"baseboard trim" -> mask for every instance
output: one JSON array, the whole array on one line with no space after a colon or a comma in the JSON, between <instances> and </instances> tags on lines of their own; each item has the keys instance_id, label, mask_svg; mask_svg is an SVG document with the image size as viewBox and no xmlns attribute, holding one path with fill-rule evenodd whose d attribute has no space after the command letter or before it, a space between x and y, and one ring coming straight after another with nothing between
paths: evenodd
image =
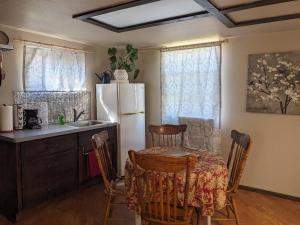
<instances>
[{"instance_id":1,"label":"baseboard trim","mask_svg":"<svg viewBox=\"0 0 300 225\"><path fill-rule=\"evenodd\" d=\"M279 193L266 190L252 187L241 185L239 185L239 189L255 192L265 194L270 195L281 198L291 200L300 202L300 197L293 196Z\"/></svg>"}]
</instances>

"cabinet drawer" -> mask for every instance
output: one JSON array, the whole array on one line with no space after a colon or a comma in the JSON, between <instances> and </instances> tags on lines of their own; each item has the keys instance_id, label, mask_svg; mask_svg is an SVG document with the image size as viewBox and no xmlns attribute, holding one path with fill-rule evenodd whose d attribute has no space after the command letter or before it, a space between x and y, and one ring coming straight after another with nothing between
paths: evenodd
<instances>
[{"instance_id":1,"label":"cabinet drawer","mask_svg":"<svg viewBox=\"0 0 300 225\"><path fill-rule=\"evenodd\" d=\"M36 187L40 187L47 186L48 184L67 177L75 177L76 179L77 173L77 156L76 152L73 148L72 150L67 151L56 154L35 162L24 163L22 166L22 181L24 189L28 189Z\"/></svg>"},{"instance_id":2,"label":"cabinet drawer","mask_svg":"<svg viewBox=\"0 0 300 225\"><path fill-rule=\"evenodd\" d=\"M73 134L69 135L64 135L46 139L33 141L29 142L26 142L21 145L22 157L24 161L24 162L29 161L33 161L38 160L41 158L47 157L50 155L67 150L71 149L75 149L77 144L76 135L77 134Z\"/></svg>"}]
</instances>

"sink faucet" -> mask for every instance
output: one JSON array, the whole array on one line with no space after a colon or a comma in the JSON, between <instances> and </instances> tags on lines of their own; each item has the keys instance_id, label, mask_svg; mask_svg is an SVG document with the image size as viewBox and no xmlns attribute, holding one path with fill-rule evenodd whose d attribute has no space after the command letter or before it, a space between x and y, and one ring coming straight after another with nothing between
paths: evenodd
<instances>
[{"instance_id":1,"label":"sink faucet","mask_svg":"<svg viewBox=\"0 0 300 225\"><path fill-rule=\"evenodd\" d=\"M81 116L81 115L85 114L85 112L83 109L82 111L78 113L76 109L75 108L73 109L74 115L74 122L77 122Z\"/></svg>"}]
</instances>

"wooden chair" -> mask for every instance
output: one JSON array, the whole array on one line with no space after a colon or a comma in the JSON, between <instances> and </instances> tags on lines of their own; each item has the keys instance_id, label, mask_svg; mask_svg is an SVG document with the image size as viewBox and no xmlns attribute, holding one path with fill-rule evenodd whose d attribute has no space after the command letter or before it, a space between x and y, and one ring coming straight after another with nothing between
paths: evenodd
<instances>
[{"instance_id":1,"label":"wooden chair","mask_svg":"<svg viewBox=\"0 0 300 225\"><path fill-rule=\"evenodd\" d=\"M251 140L249 135L239 132L233 129L231 132L232 143L227 164L227 166L229 173L229 177L226 200L226 204L227 218L213 218L213 220L224 220L231 221L229 220L235 221L237 225L241 224L240 223L235 197L238 190L239 185L244 169L249 152ZM230 218L230 214L232 211L234 218Z\"/></svg>"},{"instance_id":2,"label":"wooden chair","mask_svg":"<svg viewBox=\"0 0 300 225\"><path fill-rule=\"evenodd\" d=\"M151 125L149 126L149 130L151 134L152 140L152 147L156 146L155 142L157 142L158 146L183 146L184 132L186 131L187 127L188 126L184 124L180 125L162 124L164 125ZM157 137L157 141L154 140L156 140L156 135ZM178 138L179 134L181 136Z\"/></svg>"},{"instance_id":3,"label":"wooden chair","mask_svg":"<svg viewBox=\"0 0 300 225\"><path fill-rule=\"evenodd\" d=\"M125 197L124 188L119 189L119 185L122 180L117 175L112 163L107 142L108 138L108 131L103 131L100 133L92 136L92 144L98 163L101 175L103 179L105 190L104 190L106 197L106 206L104 220L104 225L107 225L112 205L127 204L125 203L115 203L114 201L116 197Z\"/></svg>"},{"instance_id":4,"label":"wooden chair","mask_svg":"<svg viewBox=\"0 0 300 225\"><path fill-rule=\"evenodd\" d=\"M145 171L140 174L137 173L136 178L137 195L138 201L141 211L141 218L143 223L146 224L181 225L193 224L193 219L194 207L188 205L188 198L190 183L190 174L192 169L194 168L197 161L197 157L193 155L182 156L178 157L164 156L156 154L143 154L131 150L129 152L129 156L132 162L136 173L138 165ZM184 171L185 169L185 174L184 201L182 206L178 206L178 194L179 186L177 182L178 173Z\"/></svg>"}]
</instances>

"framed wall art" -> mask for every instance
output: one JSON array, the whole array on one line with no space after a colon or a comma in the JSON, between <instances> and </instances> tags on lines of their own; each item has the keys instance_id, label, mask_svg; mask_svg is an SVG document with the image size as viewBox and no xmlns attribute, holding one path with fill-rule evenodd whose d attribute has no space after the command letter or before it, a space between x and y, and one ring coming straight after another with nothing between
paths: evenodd
<instances>
[{"instance_id":1,"label":"framed wall art","mask_svg":"<svg viewBox=\"0 0 300 225\"><path fill-rule=\"evenodd\" d=\"M255 54L249 55L247 94L247 112L273 113L280 114L300 114L300 51L294 51L292 52L269 53L261 54Z\"/></svg>"}]
</instances>

